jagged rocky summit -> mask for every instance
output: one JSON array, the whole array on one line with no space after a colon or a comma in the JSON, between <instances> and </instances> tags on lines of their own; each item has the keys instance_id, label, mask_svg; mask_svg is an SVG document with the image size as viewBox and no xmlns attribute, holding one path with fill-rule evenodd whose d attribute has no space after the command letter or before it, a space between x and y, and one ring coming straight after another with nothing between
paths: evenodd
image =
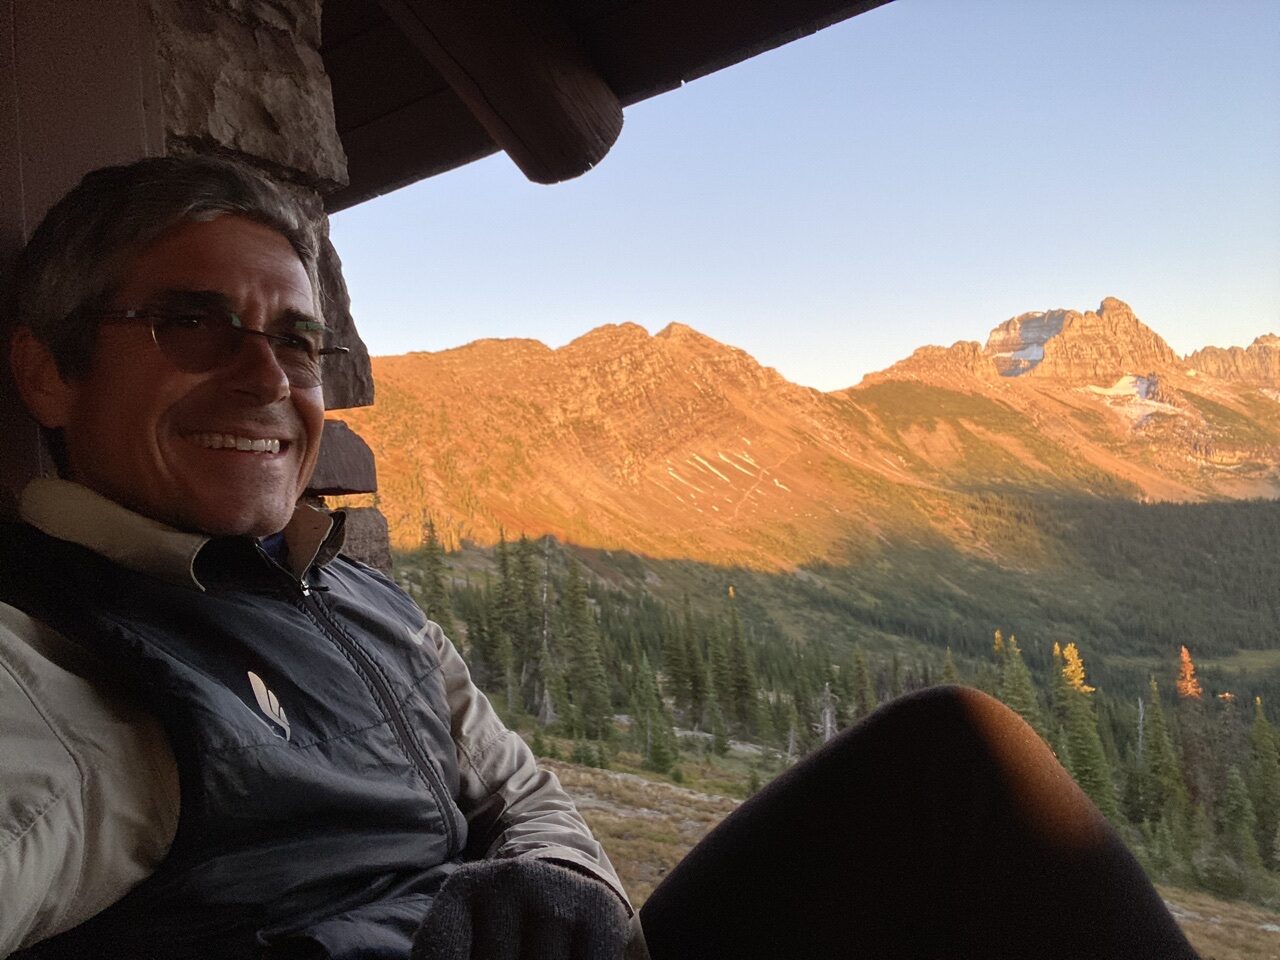
<instances>
[{"instance_id":1,"label":"jagged rocky summit","mask_svg":"<svg viewBox=\"0 0 1280 960\"><path fill-rule=\"evenodd\" d=\"M1253 384L1280 389L1280 336L1268 334L1259 337L1247 348L1234 347L1224 348L1209 346L1188 355L1185 361L1192 369L1221 379Z\"/></svg>"}]
</instances>

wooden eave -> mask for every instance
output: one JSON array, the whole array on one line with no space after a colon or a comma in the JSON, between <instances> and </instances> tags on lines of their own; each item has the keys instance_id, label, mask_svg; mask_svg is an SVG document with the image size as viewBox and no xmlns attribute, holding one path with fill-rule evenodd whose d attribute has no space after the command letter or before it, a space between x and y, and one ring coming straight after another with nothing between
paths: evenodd
<instances>
[{"instance_id":1,"label":"wooden eave","mask_svg":"<svg viewBox=\"0 0 1280 960\"><path fill-rule=\"evenodd\" d=\"M324 0L322 54L331 83L338 131L348 155L350 184L326 198L330 213L504 149L532 181L554 182L582 174L600 160L620 133L623 108L888 2L883 0L551 0L486 0L465 4L436 0Z\"/></svg>"}]
</instances>

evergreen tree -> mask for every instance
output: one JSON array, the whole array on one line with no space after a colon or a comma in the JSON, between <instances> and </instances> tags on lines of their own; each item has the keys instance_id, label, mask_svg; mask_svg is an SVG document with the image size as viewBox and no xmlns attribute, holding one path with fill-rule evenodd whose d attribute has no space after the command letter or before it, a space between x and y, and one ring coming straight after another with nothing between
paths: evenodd
<instances>
[{"instance_id":1,"label":"evergreen tree","mask_svg":"<svg viewBox=\"0 0 1280 960\"><path fill-rule=\"evenodd\" d=\"M1178 681L1177 718L1179 739L1182 751L1182 768L1191 804L1201 809L1207 814L1216 807L1217 784L1215 777L1215 761L1210 733L1211 727L1207 707L1198 681L1194 677L1194 666L1188 657L1184 657L1182 674ZM1187 669L1190 664L1190 680Z\"/></svg>"},{"instance_id":2,"label":"evergreen tree","mask_svg":"<svg viewBox=\"0 0 1280 960\"><path fill-rule=\"evenodd\" d=\"M1029 671L1025 664L1015 636L1011 634L1005 646L1001 665L998 698L1022 717L1044 739L1045 731L1034 685Z\"/></svg>"},{"instance_id":3,"label":"evergreen tree","mask_svg":"<svg viewBox=\"0 0 1280 960\"><path fill-rule=\"evenodd\" d=\"M1149 683L1149 701L1146 708L1142 755L1140 759L1141 792L1140 807L1140 819L1154 824L1166 822L1172 830L1182 829L1186 813L1187 795L1175 748L1165 719L1157 682L1153 676Z\"/></svg>"},{"instance_id":4,"label":"evergreen tree","mask_svg":"<svg viewBox=\"0 0 1280 960\"><path fill-rule=\"evenodd\" d=\"M1076 694L1067 679L1065 670L1066 664L1061 645L1055 641L1052 650L1051 682L1048 695L1049 711L1046 723L1048 736L1048 742L1064 767L1071 769L1069 761L1070 753L1067 735L1069 721L1071 697Z\"/></svg>"},{"instance_id":5,"label":"evergreen tree","mask_svg":"<svg viewBox=\"0 0 1280 960\"><path fill-rule=\"evenodd\" d=\"M723 713L717 701L712 699L709 705L709 723L712 736L711 745L712 749L716 755L723 756L729 752L729 741L728 732Z\"/></svg>"},{"instance_id":6,"label":"evergreen tree","mask_svg":"<svg viewBox=\"0 0 1280 960\"><path fill-rule=\"evenodd\" d=\"M723 625L717 622L707 635L707 653L706 658L714 700L725 715L731 713L734 693L733 686L733 669L728 644L723 634Z\"/></svg>"},{"instance_id":7,"label":"evergreen tree","mask_svg":"<svg viewBox=\"0 0 1280 960\"><path fill-rule=\"evenodd\" d=\"M1225 788L1219 810L1219 820L1223 845L1227 852L1243 865L1249 867L1259 867L1261 862L1256 836L1257 820L1245 781L1238 767L1233 765L1228 770Z\"/></svg>"},{"instance_id":8,"label":"evergreen tree","mask_svg":"<svg viewBox=\"0 0 1280 960\"><path fill-rule=\"evenodd\" d=\"M874 711L878 704L867 662L861 648L857 648L853 653L850 683L854 700L855 710L855 718L860 719Z\"/></svg>"},{"instance_id":9,"label":"evergreen tree","mask_svg":"<svg viewBox=\"0 0 1280 960\"><path fill-rule=\"evenodd\" d=\"M904 690L904 684L900 659L898 654L895 651L892 656L890 669L889 690L890 697L895 699L903 694Z\"/></svg>"},{"instance_id":10,"label":"evergreen tree","mask_svg":"<svg viewBox=\"0 0 1280 960\"><path fill-rule=\"evenodd\" d=\"M1254 707L1254 719L1249 735L1249 749L1250 753L1249 776L1250 796L1257 819L1257 829L1260 851L1264 851L1269 864L1280 865L1280 859L1273 859L1273 841L1280 826L1280 746L1263 710L1261 697L1256 697Z\"/></svg>"},{"instance_id":11,"label":"evergreen tree","mask_svg":"<svg viewBox=\"0 0 1280 960\"><path fill-rule=\"evenodd\" d=\"M428 515L423 532L424 542L422 576L421 605L428 618L437 623L448 637L455 633L447 584L448 573L443 548L437 536L434 522Z\"/></svg>"},{"instance_id":12,"label":"evergreen tree","mask_svg":"<svg viewBox=\"0 0 1280 960\"><path fill-rule=\"evenodd\" d=\"M593 739L602 739L610 730L611 707L608 681L601 652L596 624L588 602L586 587L576 559L570 557L562 597L562 634L566 656L565 675L567 697L573 708L573 728Z\"/></svg>"},{"instance_id":13,"label":"evergreen tree","mask_svg":"<svg viewBox=\"0 0 1280 960\"><path fill-rule=\"evenodd\" d=\"M636 673L636 687L633 703L632 730L645 767L661 773L669 772L679 758L676 737L658 689L655 677L647 657L642 654Z\"/></svg>"},{"instance_id":14,"label":"evergreen tree","mask_svg":"<svg viewBox=\"0 0 1280 960\"><path fill-rule=\"evenodd\" d=\"M749 653L747 649L736 607L731 599L729 609L728 677L729 693L728 703L733 718L745 734L750 735L755 733L757 726L757 681Z\"/></svg>"},{"instance_id":15,"label":"evergreen tree","mask_svg":"<svg viewBox=\"0 0 1280 960\"><path fill-rule=\"evenodd\" d=\"M544 684L540 652L542 641L543 614L539 573L534 543L523 533L515 546L513 564L514 593L513 640L513 665L523 704L528 711L537 709Z\"/></svg>"},{"instance_id":16,"label":"evergreen tree","mask_svg":"<svg viewBox=\"0 0 1280 960\"><path fill-rule=\"evenodd\" d=\"M946 648L942 675L944 684L954 684L959 683L958 674L951 647L949 644Z\"/></svg>"},{"instance_id":17,"label":"evergreen tree","mask_svg":"<svg viewBox=\"0 0 1280 960\"><path fill-rule=\"evenodd\" d=\"M692 691L694 686L690 672L687 638L681 623L672 623L664 633L662 640L662 654L663 670L666 680L666 688L672 699L677 711L692 717Z\"/></svg>"},{"instance_id":18,"label":"evergreen tree","mask_svg":"<svg viewBox=\"0 0 1280 960\"><path fill-rule=\"evenodd\" d=\"M1083 661L1073 643L1063 649L1063 673L1071 689L1067 701L1068 724L1066 730L1066 742L1070 763L1069 769L1082 789L1106 816L1113 818L1119 815L1110 767L1098 731L1097 721L1091 696L1095 689L1086 684Z\"/></svg>"}]
</instances>

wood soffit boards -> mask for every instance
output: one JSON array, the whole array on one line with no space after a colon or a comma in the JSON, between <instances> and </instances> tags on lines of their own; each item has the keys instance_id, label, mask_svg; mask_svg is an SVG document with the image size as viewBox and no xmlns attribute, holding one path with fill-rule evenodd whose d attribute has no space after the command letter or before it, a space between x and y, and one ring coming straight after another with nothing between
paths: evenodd
<instances>
[{"instance_id":1,"label":"wood soffit boards","mask_svg":"<svg viewBox=\"0 0 1280 960\"><path fill-rule=\"evenodd\" d=\"M600 161L621 132L622 108L888 2L879 0L473 0L324 0L321 54L331 81L337 127L349 160L350 184L326 198L331 213L503 149L532 181L552 183L578 176Z\"/></svg>"}]
</instances>

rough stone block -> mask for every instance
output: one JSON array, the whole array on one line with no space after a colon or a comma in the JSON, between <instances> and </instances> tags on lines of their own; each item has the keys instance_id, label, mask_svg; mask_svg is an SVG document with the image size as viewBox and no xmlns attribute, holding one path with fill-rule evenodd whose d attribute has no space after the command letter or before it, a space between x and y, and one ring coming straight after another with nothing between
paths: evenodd
<instances>
[{"instance_id":1,"label":"rough stone block","mask_svg":"<svg viewBox=\"0 0 1280 960\"><path fill-rule=\"evenodd\" d=\"M392 566L389 544L389 532L386 518L374 507L345 509L346 518L344 554L390 575Z\"/></svg>"},{"instance_id":2,"label":"rough stone block","mask_svg":"<svg viewBox=\"0 0 1280 960\"><path fill-rule=\"evenodd\" d=\"M165 127L169 141L185 142L197 149L221 149L255 158L287 177L296 177L322 191L346 184L346 156L336 130L329 82L318 49L320 5L318 0L300 3L236 0L214 4L189 0L151 0Z\"/></svg>"},{"instance_id":3,"label":"rough stone block","mask_svg":"<svg viewBox=\"0 0 1280 960\"><path fill-rule=\"evenodd\" d=\"M363 439L340 420L326 420L318 460L308 488L308 494L323 496L364 493L371 493L377 490L376 469L373 453Z\"/></svg>"},{"instance_id":4,"label":"rough stone block","mask_svg":"<svg viewBox=\"0 0 1280 960\"><path fill-rule=\"evenodd\" d=\"M332 410L371 405L374 401L374 384L368 350L359 335L350 311L350 299L342 272L339 256L327 236L327 221L322 221L326 233L321 244L319 271L325 321L332 331L334 343L348 347L348 353L331 356L324 360L323 373L325 407Z\"/></svg>"}]
</instances>

